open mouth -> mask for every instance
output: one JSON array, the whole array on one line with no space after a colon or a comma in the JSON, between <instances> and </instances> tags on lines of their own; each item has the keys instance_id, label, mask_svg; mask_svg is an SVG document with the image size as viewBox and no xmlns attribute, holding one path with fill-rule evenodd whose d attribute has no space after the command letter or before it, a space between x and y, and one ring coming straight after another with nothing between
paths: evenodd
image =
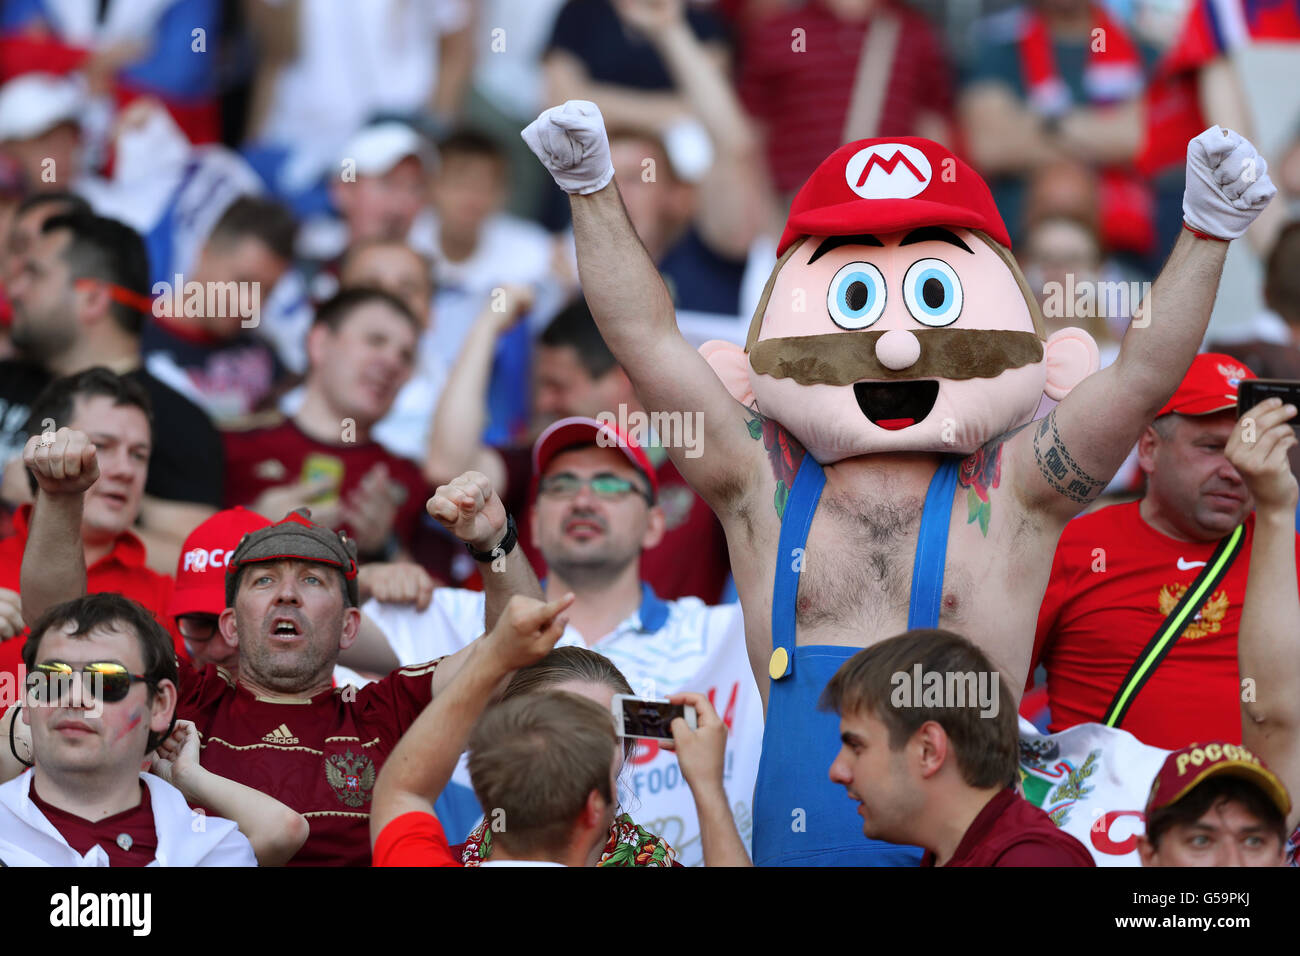
<instances>
[{"instance_id":1,"label":"open mouth","mask_svg":"<svg viewBox=\"0 0 1300 956\"><path fill-rule=\"evenodd\" d=\"M584 540L603 533L603 527L595 520L578 518L571 520L565 524L565 533L570 536L577 537Z\"/></svg>"},{"instance_id":2,"label":"open mouth","mask_svg":"<svg viewBox=\"0 0 1300 956\"><path fill-rule=\"evenodd\" d=\"M854 385L854 393L861 410L872 423L887 430L898 430L911 426L924 419L932 410L939 391L939 382L935 380L888 382L861 382Z\"/></svg>"},{"instance_id":3,"label":"open mouth","mask_svg":"<svg viewBox=\"0 0 1300 956\"><path fill-rule=\"evenodd\" d=\"M285 618L281 618L272 623L271 634L276 637L291 638L301 636L302 631L294 621Z\"/></svg>"}]
</instances>

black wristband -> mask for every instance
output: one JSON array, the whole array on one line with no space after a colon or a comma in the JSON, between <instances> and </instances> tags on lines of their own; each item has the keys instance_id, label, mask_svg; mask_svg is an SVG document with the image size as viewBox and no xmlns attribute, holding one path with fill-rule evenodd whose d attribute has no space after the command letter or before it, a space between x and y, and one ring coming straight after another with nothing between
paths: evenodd
<instances>
[{"instance_id":1,"label":"black wristband","mask_svg":"<svg viewBox=\"0 0 1300 956\"><path fill-rule=\"evenodd\" d=\"M518 538L516 525L512 515L507 512L507 527L506 534L497 545L488 551L479 551L467 542L465 546L469 554L476 562L487 563L508 554L515 548Z\"/></svg>"}]
</instances>

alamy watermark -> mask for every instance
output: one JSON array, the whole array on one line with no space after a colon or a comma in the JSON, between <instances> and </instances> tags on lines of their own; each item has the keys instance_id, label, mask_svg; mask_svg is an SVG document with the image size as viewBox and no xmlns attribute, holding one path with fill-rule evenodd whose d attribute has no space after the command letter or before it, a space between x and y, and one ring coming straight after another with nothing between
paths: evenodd
<instances>
[{"instance_id":1,"label":"alamy watermark","mask_svg":"<svg viewBox=\"0 0 1300 956\"><path fill-rule=\"evenodd\" d=\"M979 707L981 717L993 718L998 715L1000 707L1000 682L998 672L952 671L944 672L924 670L918 661L910 671L899 671L891 675L892 692L889 700L895 709L919 707L952 708Z\"/></svg>"},{"instance_id":2,"label":"alamy watermark","mask_svg":"<svg viewBox=\"0 0 1300 956\"><path fill-rule=\"evenodd\" d=\"M602 411L595 417L600 423L614 429L642 448L655 444L665 448L683 448L687 458L698 458L702 455L703 432L703 412L629 411L625 404L620 403L617 412ZM597 436L596 442L599 447L617 447L621 442L603 429Z\"/></svg>"},{"instance_id":3,"label":"alamy watermark","mask_svg":"<svg viewBox=\"0 0 1300 956\"><path fill-rule=\"evenodd\" d=\"M16 672L0 671L0 713L17 704L32 707L60 707L82 711L87 718L97 718L103 715L103 674L90 674L91 687L87 688L86 675L78 671L72 675L52 674L37 670L29 673L24 664L19 664Z\"/></svg>"},{"instance_id":4,"label":"alamy watermark","mask_svg":"<svg viewBox=\"0 0 1300 956\"><path fill-rule=\"evenodd\" d=\"M1083 280L1076 282L1073 273L1066 273L1064 282L1051 281L1044 284L1042 310L1045 318L1134 318L1134 326L1143 327L1147 324L1145 310L1142 316L1133 317L1138 306L1150 296L1152 283L1148 282L1101 281Z\"/></svg>"},{"instance_id":5,"label":"alamy watermark","mask_svg":"<svg viewBox=\"0 0 1300 956\"><path fill-rule=\"evenodd\" d=\"M256 328L260 320L260 282L212 281L202 283L195 281L185 282L182 274L175 274L174 282L160 281L153 284L152 291L154 298L152 308L154 317L192 317L203 316L227 318L241 318L241 328Z\"/></svg>"}]
</instances>

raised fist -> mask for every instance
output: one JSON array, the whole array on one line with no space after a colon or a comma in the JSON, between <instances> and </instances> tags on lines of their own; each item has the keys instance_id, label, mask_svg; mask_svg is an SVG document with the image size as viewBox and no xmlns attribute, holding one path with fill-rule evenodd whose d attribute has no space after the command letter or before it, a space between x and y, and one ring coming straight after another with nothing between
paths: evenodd
<instances>
[{"instance_id":1,"label":"raised fist","mask_svg":"<svg viewBox=\"0 0 1300 956\"><path fill-rule=\"evenodd\" d=\"M54 432L46 432L31 436L23 451L23 463L34 474L41 492L51 495L81 495L99 479L99 470L95 446L83 432L63 427Z\"/></svg>"},{"instance_id":2,"label":"raised fist","mask_svg":"<svg viewBox=\"0 0 1300 956\"><path fill-rule=\"evenodd\" d=\"M485 475L475 471L469 471L453 479L449 484L438 487L434 496L427 501L426 509L429 514L461 541L483 552L491 551L505 536L507 525L506 509Z\"/></svg>"},{"instance_id":3,"label":"raised fist","mask_svg":"<svg viewBox=\"0 0 1300 956\"><path fill-rule=\"evenodd\" d=\"M521 132L522 138L551 174L558 185L568 193L586 195L604 188L614 175L609 143L601 113L593 102L572 99L561 106L548 109Z\"/></svg>"},{"instance_id":4,"label":"raised fist","mask_svg":"<svg viewBox=\"0 0 1300 956\"><path fill-rule=\"evenodd\" d=\"M1213 126L1189 142L1183 204L1184 220L1193 229L1221 239L1237 239L1243 234L1276 193L1276 189L1267 175L1267 163L1252 144L1237 133Z\"/></svg>"}]
</instances>

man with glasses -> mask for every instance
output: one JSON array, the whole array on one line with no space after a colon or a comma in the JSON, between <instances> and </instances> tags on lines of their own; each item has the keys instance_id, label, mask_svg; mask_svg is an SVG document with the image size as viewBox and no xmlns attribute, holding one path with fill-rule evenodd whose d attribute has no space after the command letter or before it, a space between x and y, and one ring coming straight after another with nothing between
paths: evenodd
<instances>
[{"instance_id":1,"label":"man with glasses","mask_svg":"<svg viewBox=\"0 0 1300 956\"><path fill-rule=\"evenodd\" d=\"M709 606L693 596L665 602L643 581L641 556L663 539L665 520L657 501L658 483L646 451L612 424L577 417L560 420L541 433L533 449L534 499L530 514L531 533L549 568L543 587L548 601L572 591L576 597L561 644L586 646L612 659L641 697L664 698L680 691L705 689L731 731L727 747L725 787L743 837L748 842L750 806L762 735L761 709L745 650L740 609L736 604ZM483 631L484 595L475 591L441 588L426 612L369 601L362 609L380 625L403 665L463 648ZM651 741L641 741L623 780L646 818L661 821L661 832L687 866L702 863L699 825L691 795L674 756ZM429 512L466 545L488 577L494 564L516 550L517 529L487 477L471 470L439 488L429 505ZM473 821L447 815L441 802L437 812L456 841ZM470 796L463 766L454 779L456 800Z\"/></svg>"},{"instance_id":2,"label":"man with glasses","mask_svg":"<svg viewBox=\"0 0 1300 956\"><path fill-rule=\"evenodd\" d=\"M192 757L154 757L154 765L178 784L174 786L160 775L140 772L141 758L173 737L179 678L171 640L145 608L116 594L92 594L53 607L36 622L24 649L26 695L20 715L23 733L15 746L12 726L4 747L16 757L31 754L31 769L0 787L0 859L6 866L254 866L259 860L249 839L259 832L280 842L278 860L291 855L307 836L307 822L274 799L203 770ZM248 837L229 819L206 817L198 827L189 801L206 803L248 823Z\"/></svg>"}]
</instances>

